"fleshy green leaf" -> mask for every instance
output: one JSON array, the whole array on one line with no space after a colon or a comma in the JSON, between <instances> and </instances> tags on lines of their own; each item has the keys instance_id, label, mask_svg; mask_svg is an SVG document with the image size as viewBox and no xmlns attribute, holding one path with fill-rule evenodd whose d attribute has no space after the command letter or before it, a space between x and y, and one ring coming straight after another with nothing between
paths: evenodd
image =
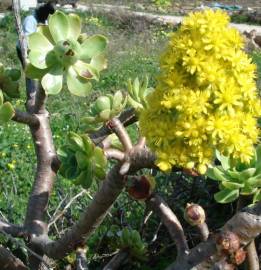
<instances>
[{"instance_id":1,"label":"fleshy green leaf","mask_svg":"<svg viewBox=\"0 0 261 270\"><path fill-rule=\"evenodd\" d=\"M29 53L28 58L29 56L30 63L34 66L39 69L46 69L48 67L46 61L48 59L46 59L48 51L35 50L31 50Z\"/></svg>"},{"instance_id":2,"label":"fleshy green leaf","mask_svg":"<svg viewBox=\"0 0 261 270\"><path fill-rule=\"evenodd\" d=\"M92 85L88 80L81 78L73 68L74 67L70 67L68 70L67 77L67 83L68 89L73 95L85 97L86 96L89 94L92 88Z\"/></svg>"},{"instance_id":3,"label":"fleshy green leaf","mask_svg":"<svg viewBox=\"0 0 261 270\"><path fill-rule=\"evenodd\" d=\"M76 184L80 184L83 188L87 189L91 186L93 178L92 170L89 167L89 169L82 171L79 176L75 179Z\"/></svg>"},{"instance_id":4,"label":"fleshy green leaf","mask_svg":"<svg viewBox=\"0 0 261 270\"><path fill-rule=\"evenodd\" d=\"M4 98L3 93L0 89L0 106L2 106L4 101Z\"/></svg>"},{"instance_id":5,"label":"fleshy green leaf","mask_svg":"<svg viewBox=\"0 0 261 270\"><path fill-rule=\"evenodd\" d=\"M111 110L109 109L107 110L103 110L102 113L101 111L99 115L102 120L105 121L109 120L111 115Z\"/></svg>"},{"instance_id":6,"label":"fleshy green leaf","mask_svg":"<svg viewBox=\"0 0 261 270\"><path fill-rule=\"evenodd\" d=\"M100 35L95 35L91 37L86 39L81 45L82 52L81 53L81 59L86 61L93 57L94 57L102 53L105 49L107 45L107 40L104 36Z\"/></svg>"},{"instance_id":7,"label":"fleshy green leaf","mask_svg":"<svg viewBox=\"0 0 261 270\"><path fill-rule=\"evenodd\" d=\"M46 93L51 95L55 95L59 93L61 91L63 83L63 74L62 67L56 66L58 67L54 67L45 75L44 76L41 81L42 86Z\"/></svg>"},{"instance_id":8,"label":"fleshy green leaf","mask_svg":"<svg viewBox=\"0 0 261 270\"><path fill-rule=\"evenodd\" d=\"M48 21L49 29L53 39L56 43L60 41L66 40L68 38L69 30L69 22L68 18L64 13L60 11L56 11L53 15L50 15Z\"/></svg>"},{"instance_id":9,"label":"fleshy green leaf","mask_svg":"<svg viewBox=\"0 0 261 270\"><path fill-rule=\"evenodd\" d=\"M219 192L214 195L215 200L219 203L221 203L223 204L232 202L238 198L239 194L239 190L235 189L233 190L227 189L225 189Z\"/></svg>"},{"instance_id":10,"label":"fleshy green leaf","mask_svg":"<svg viewBox=\"0 0 261 270\"><path fill-rule=\"evenodd\" d=\"M82 152L76 152L76 154L75 154L78 166L81 170L87 168L88 166L88 160L86 154L85 154Z\"/></svg>"},{"instance_id":11,"label":"fleshy green leaf","mask_svg":"<svg viewBox=\"0 0 261 270\"><path fill-rule=\"evenodd\" d=\"M49 68L43 69L39 69L34 66L30 63L26 66L26 68L25 73L26 71L26 77L32 79L40 79L48 72Z\"/></svg>"},{"instance_id":12,"label":"fleshy green leaf","mask_svg":"<svg viewBox=\"0 0 261 270\"><path fill-rule=\"evenodd\" d=\"M73 38L71 39L77 40L81 33L81 20L79 16L75 14L70 14L68 15L69 25L69 29L68 38Z\"/></svg>"},{"instance_id":13,"label":"fleshy green leaf","mask_svg":"<svg viewBox=\"0 0 261 270\"><path fill-rule=\"evenodd\" d=\"M14 111L13 107L12 106L9 102L7 102L3 104L0 108L0 124L2 124L8 122L13 117L15 112Z\"/></svg>"},{"instance_id":14,"label":"fleshy green leaf","mask_svg":"<svg viewBox=\"0 0 261 270\"><path fill-rule=\"evenodd\" d=\"M94 155L95 164L96 162L99 166L104 167L106 166L107 162L107 160L102 149L100 147L96 147L94 150L93 157Z\"/></svg>"},{"instance_id":15,"label":"fleshy green leaf","mask_svg":"<svg viewBox=\"0 0 261 270\"><path fill-rule=\"evenodd\" d=\"M243 185L245 184L236 182L228 181L227 182L225 181L221 183L223 184L222 185L224 188L232 190L242 188L245 186Z\"/></svg>"},{"instance_id":16,"label":"fleshy green leaf","mask_svg":"<svg viewBox=\"0 0 261 270\"><path fill-rule=\"evenodd\" d=\"M261 175L256 175L258 176L248 178L246 181L247 185L248 185L255 188L256 187L261 188Z\"/></svg>"},{"instance_id":17,"label":"fleshy green leaf","mask_svg":"<svg viewBox=\"0 0 261 270\"><path fill-rule=\"evenodd\" d=\"M47 52L53 49L53 46L45 36L39 32L36 32L29 35L28 40L28 45L30 50L32 51L36 51Z\"/></svg>"},{"instance_id":18,"label":"fleshy green leaf","mask_svg":"<svg viewBox=\"0 0 261 270\"><path fill-rule=\"evenodd\" d=\"M109 97L107 96L100 96L100 98L99 96L95 102L95 106L94 107L96 112L100 112L106 110L110 110L111 108L111 101Z\"/></svg>"},{"instance_id":19,"label":"fleshy green leaf","mask_svg":"<svg viewBox=\"0 0 261 270\"><path fill-rule=\"evenodd\" d=\"M253 203L255 203L261 201L261 189L259 189L255 194L253 198Z\"/></svg>"},{"instance_id":20,"label":"fleshy green leaf","mask_svg":"<svg viewBox=\"0 0 261 270\"><path fill-rule=\"evenodd\" d=\"M229 158L225 156L223 156L217 149L216 151L216 156L219 161L220 161L222 166L224 170L226 170L230 168Z\"/></svg>"},{"instance_id":21,"label":"fleshy green leaf","mask_svg":"<svg viewBox=\"0 0 261 270\"><path fill-rule=\"evenodd\" d=\"M243 181L244 181L251 177L255 174L256 170L256 168L250 168L245 170L241 172L240 171L239 179Z\"/></svg>"},{"instance_id":22,"label":"fleshy green leaf","mask_svg":"<svg viewBox=\"0 0 261 270\"><path fill-rule=\"evenodd\" d=\"M50 32L48 25L40 25L39 27L38 25L37 32L38 32L42 34L53 46L55 43Z\"/></svg>"},{"instance_id":23,"label":"fleshy green leaf","mask_svg":"<svg viewBox=\"0 0 261 270\"><path fill-rule=\"evenodd\" d=\"M80 77L87 80L92 79L98 80L99 78L99 74L97 70L92 66L91 65L81 61L77 61L73 66L76 71Z\"/></svg>"},{"instance_id":24,"label":"fleshy green leaf","mask_svg":"<svg viewBox=\"0 0 261 270\"><path fill-rule=\"evenodd\" d=\"M107 60L104 54L100 54L96 56L94 56L91 60L90 65L94 67L98 72L103 70L107 68Z\"/></svg>"},{"instance_id":25,"label":"fleshy green leaf","mask_svg":"<svg viewBox=\"0 0 261 270\"><path fill-rule=\"evenodd\" d=\"M112 108L115 109L119 108L119 107L121 104L123 100L123 96L121 91L117 91L114 95L113 97L113 101Z\"/></svg>"}]
</instances>

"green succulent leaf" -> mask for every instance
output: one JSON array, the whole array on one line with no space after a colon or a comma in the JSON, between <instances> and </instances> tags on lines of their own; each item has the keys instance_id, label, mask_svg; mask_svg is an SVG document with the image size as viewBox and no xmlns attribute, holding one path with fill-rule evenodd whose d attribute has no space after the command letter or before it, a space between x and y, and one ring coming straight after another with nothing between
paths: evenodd
<instances>
[{"instance_id":1,"label":"green succulent leaf","mask_svg":"<svg viewBox=\"0 0 261 270\"><path fill-rule=\"evenodd\" d=\"M122 103L123 99L123 96L121 91L117 91L114 95L113 97L112 108L112 109L116 109L119 108Z\"/></svg>"},{"instance_id":2,"label":"green succulent leaf","mask_svg":"<svg viewBox=\"0 0 261 270\"><path fill-rule=\"evenodd\" d=\"M48 66L46 61L47 59L47 55L48 51L46 52L47 51L36 50L32 50L31 52L30 50L28 57L30 61L30 63L34 66L39 69L46 69Z\"/></svg>"},{"instance_id":3,"label":"green succulent leaf","mask_svg":"<svg viewBox=\"0 0 261 270\"><path fill-rule=\"evenodd\" d=\"M74 151L80 151L84 152L85 150L85 144L82 137L76 133L72 132L70 132L68 136L68 140Z\"/></svg>"},{"instance_id":4,"label":"green succulent leaf","mask_svg":"<svg viewBox=\"0 0 261 270\"><path fill-rule=\"evenodd\" d=\"M56 11L53 15L50 15L48 21L49 29L53 39L56 43L67 39L69 34L69 29L70 27L68 18L64 13L60 11Z\"/></svg>"},{"instance_id":5,"label":"green succulent leaf","mask_svg":"<svg viewBox=\"0 0 261 270\"><path fill-rule=\"evenodd\" d=\"M244 188L241 189L240 192L241 195L249 195L254 194L257 190L258 189L247 184L245 184Z\"/></svg>"},{"instance_id":6,"label":"green succulent leaf","mask_svg":"<svg viewBox=\"0 0 261 270\"><path fill-rule=\"evenodd\" d=\"M224 189L214 195L215 200L219 203L221 203L223 204L232 202L238 198L239 196L239 190L237 189L232 189L234 190L228 189Z\"/></svg>"},{"instance_id":7,"label":"green succulent leaf","mask_svg":"<svg viewBox=\"0 0 261 270\"><path fill-rule=\"evenodd\" d=\"M240 171L239 179L243 181L244 181L251 177L255 174L256 170L256 168L250 168L245 170L241 172Z\"/></svg>"},{"instance_id":8,"label":"green succulent leaf","mask_svg":"<svg viewBox=\"0 0 261 270\"><path fill-rule=\"evenodd\" d=\"M107 40L104 36L100 35L95 35L91 37L86 39L81 45L82 52L81 53L81 59L85 61L86 61L102 53L105 49L107 45Z\"/></svg>"},{"instance_id":9,"label":"green succulent leaf","mask_svg":"<svg viewBox=\"0 0 261 270\"><path fill-rule=\"evenodd\" d=\"M91 185L93 180L93 176L91 170L89 169L82 171L78 177L76 178L75 182L76 184L80 184L82 187L86 189L90 188Z\"/></svg>"},{"instance_id":10,"label":"green succulent leaf","mask_svg":"<svg viewBox=\"0 0 261 270\"><path fill-rule=\"evenodd\" d=\"M101 167L105 167L107 164L107 160L104 154L104 151L99 147L95 147L93 155L95 162L95 164L99 165Z\"/></svg>"},{"instance_id":11,"label":"green succulent leaf","mask_svg":"<svg viewBox=\"0 0 261 270\"><path fill-rule=\"evenodd\" d=\"M55 95L59 93L62 89L63 83L63 71L62 67L57 65L58 66L54 66L48 73L44 75L41 81L42 86L46 93L51 95Z\"/></svg>"},{"instance_id":12,"label":"green succulent leaf","mask_svg":"<svg viewBox=\"0 0 261 270\"><path fill-rule=\"evenodd\" d=\"M4 101L4 98L3 93L0 89L0 106L2 106Z\"/></svg>"},{"instance_id":13,"label":"green succulent leaf","mask_svg":"<svg viewBox=\"0 0 261 270\"><path fill-rule=\"evenodd\" d=\"M49 68L43 69L41 69L37 68L30 63L28 64L27 64L25 72L26 73L26 77L32 79L41 79L49 70Z\"/></svg>"},{"instance_id":14,"label":"green succulent leaf","mask_svg":"<svg viewBox=\"0 0 261 270\"><path fill-rule=\"evenodd\" d=\"M77 96L85 97L90 93L92 89L92 85L88 80L84 79L78 75L78 73L73 69L75 68L71 67L68 69L67 78L67 82L68 90L73 94Z\"/></svg>"},{"instance_id":15,"label":"green succulent leaf","mask_svg":"<svg viewBox=\"0 0 261 270\"><path fill-rule=\"evenodd\" d=\"M2 124L8 122L13 117L15 112L14 111L13 107L12 106L9 102L7 102L3 104L0 108L0 124Z\"/></svg>"},{"instance_id":16,"label":"green succulent leaf","mask_svg":"<svg viewBox=\"0 0 261 270\"><path fill-rule=\"evenodd\" d=\"M108 121L111 117L111 110L109 109L105 110L102 111L102 113L101 111L99 115L103 122L104 121Z\"/></svg>"},{"instance_id":17,"label":"green succulent leaf","mask_svg":"<svg viewBox=\"0 0 261 270\"><path fill-rule=\"evenodd\" d=\"M68 38L70 38L76 40L77 40L81 33L81 20L79 16L75 14L70 14L68 15L69 25L69 29Z\"/></svg>"},{"instance_id":18,"label":"green succulent leaf","mask_svg":"<svg viewBox=\"0 0 261 270\"><path fill-rule=\"evenodd\" d=\"M221 162L221 164L224 170L226 170L230 168L230 162L229 157L223 156L217 149L216 151L216 155L217 159Z\"/></svg>"},{"instance_id":19,"label":"green succulent leaf","mask_svg":"<svg viewBox=\"0 0 261 270\"><path fill-rule=\"evenodd\" d=\"M214 178L211 178L218 181L227 181L229 180L223 171L222 171L216 167L214 167L211 172L211 169L209 172L209 177L212 176L214 176Z\"/></svg>"},{"instance_id":20,"label":"green succulent leaf","mask_svg":"<svg viewBox=\"0 0 261 270\"><path fill-rule=\"evenodd\" d=\"M81 61L77 61L74 66L74 68L79 76L83 78L84 79L88 80L93 79L98 80L99 78L99 74L97 70L92 66L91 65Z\"/></svg>"},{"instance_id":21,"label":"green succulent leaf","mask_svg":"<svg viewBox=\"0 0 261 270\"><path fill-rule=\"evenodd\" d=\"M105 110L110 110L111 108L111 101L109 97L107 96L100 96L95 102L94 108L96 112L101 112Z\"/></svg>"},{"instance_id":22,"label":"green succulent leaf","mask_svg":"<svg viewBox=\"0 0 261 270\"><path fill-rule=\"evenodd\" d=\"M251 177L246 180L246 184L254 188L261 188L261 176L259 173L259 175L252 177Z\"/></svg>"},{"instance_id":23,"label":"green succulent leaf","mask_svg":"<svg viewBox=\"0 0 261 270\"><path fill-rule=\"evenodd\" d=\"M96 69L97 71L101 71L107 68L107 59L106 59L104 54L100 54L95 56L91 59L90 65Z\"/></svg>"},{"instance_id":24,"label":"green succulent leaf","mask_svg":"<svg viewBox=\"0 0 261 270\"><path fill-rule=\"evenodd\" d=\"M253 199L253 203L255 203L261 201L261 189L259 189L254 195Z\"/></svg>"},{"instance_id":25,"label":"green succulent leaf","mask_svg":"<svg viewBox=\"0 0 261 270\"><path fill-rule=\"evenodd\" d=\"M30 50L33 51L38 51L47 53L48 52L53 49L53 46L49 41L43 34L39 32L36 32L29 35L28 40L28 45Z\"/></svg>"},{"instance_id":26,"label":"green succulent leaf","mask_svg":"<svg viewBox=\"0 0 261 270\"><path fill-rule=\"evenodd\" d=\"M230 170L226 170L226 174L227 174L234 179L239 179L240 174L241 173L236 171Z\"/></svg>"},{"instance_id":27,"label":"green succulent leaf","mask_svg":"<svg viewBox=\"0 0 261 270\"><path fill-rule=\"evenodd\" d=\"M88 167L88 159L85 153L81 152L76 152L75 156L77 161L78 166L80 170L84 169Z\"/></svg>"},{"instance_id":28,"label":"green succulent leaf","mask_svg":"<svg viewBox=\"0 0 261 270\"><path fill-rule=\"evenodd\" d=\"M222 181L222 186L227 189L233 190L236 189L243 188L245 185L241 183L229 181L228 182L224 181L223 183Z\"/></svg>"},{"instance_id":29,"label":"green succulent leaf","mask_svg":"<svg viewBox=\"0 0 261 270\"><path fill-rule=\"evenodd\" d=\"M55 43L50 32L48 25L40 25L39 27L38 25L37 32L38 32L42 34L53 46Z\"/></svg>"}]
</instances>

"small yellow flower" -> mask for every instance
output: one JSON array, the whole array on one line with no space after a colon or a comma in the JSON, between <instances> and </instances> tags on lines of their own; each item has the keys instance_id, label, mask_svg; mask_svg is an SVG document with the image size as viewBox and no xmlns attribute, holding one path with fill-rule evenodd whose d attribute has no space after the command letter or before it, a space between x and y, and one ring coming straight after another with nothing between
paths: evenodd
<instances>
[{"instance_id":1,"label":"small yellow flower","mask_svg":"<svg viewBox=\"0 0 261 270\"><path fill-rule=\"evenodd\" d=\"M229 26L229 16L221 11L206 10L201 12L195 12L186 17L178 31L170 35L170 41L160 60L161 73L158 77L156 88L148 97L148 107L141 112L140 119L140 126L142 134L147 138L148 144L157 156L156 164L162 171L169 171L174 166L197 169L202 175L213 161L216 149L224 155L228 155L233 159L238 159L244 162L249 162L253 154L253 145L258 142L259 132L256 119L261 115L261 102L255 85L256 67L243 50L243 38L237 30Z\"/></svg>"}]
</instances>

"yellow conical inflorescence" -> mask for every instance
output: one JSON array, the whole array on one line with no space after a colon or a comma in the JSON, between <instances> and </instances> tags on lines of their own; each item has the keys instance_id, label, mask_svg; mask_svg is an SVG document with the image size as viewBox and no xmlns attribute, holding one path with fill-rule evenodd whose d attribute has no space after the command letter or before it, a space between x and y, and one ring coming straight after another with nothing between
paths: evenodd
<instances>
[{"instance_id":1,"label":"yellow conical inflorescence","mask_svg":"<svg viewBox=\"0 0 261 270\"><path fill-rule=\"evenodd\" d=\"M141 113L140 120L141 131L146 138L151 149L157 154L157 166L164 171L169 170L173 165L190 169L193 168L204 174L208 165L213 161L215 149L219 150L222 154L243 162L249 162L253 154L254 144L258 142L259 130L257 123L257 119L261 114L260 98L255 84L256 67L252 62L250 57L242 50L244 46L243 38L237 30L229 26L229 18L226 13L220 11L204 10L206 11L192 13L186 17L177 32L173 33L166 49L162 55L160 63L161 71L155 91L148 96L148 108Z\"/></svg>"}]
</instances>

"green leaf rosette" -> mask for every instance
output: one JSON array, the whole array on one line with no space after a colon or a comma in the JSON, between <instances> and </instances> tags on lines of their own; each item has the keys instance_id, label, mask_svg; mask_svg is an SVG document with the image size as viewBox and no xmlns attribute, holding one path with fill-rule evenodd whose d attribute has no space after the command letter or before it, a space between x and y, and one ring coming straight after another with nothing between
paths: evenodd
<instances>
[{"instance_id":1,"label":"green leaf rosette","mask_svg":"<svg viewBox=\"0 0 261 270\"><path fill-rule=\"evenodd\" d=\"M153 88L149 88L148 85L148 83L149 81L147 76L146 76L141 80L137 77L133 80L133 83L130 78L127 83L128 95L128 104L132 107L138 112L145 108L148 106L146 98L149 93L152 92Z\"/></svg>"},{"instance_id":2,"label":"green leaf rosette","mask_svg":"<svg viewBox=\"0 0 261 270\"><path fill-rule=\"evenodd\" d=\"M9 102L4 102L4 98L3 93L0 89L0 125L5 123L9 121L14 115L14 110L12 106Z\"/></svg>"},{"instance_id":3,"label":"green leaf rosette","mask_svg":"<svg viewBox=\"0 0 261 270\"><path fill-rule=\"evenodd\" d=\"M128 228L124 228L121 233L118 243L119 248L124 250L128 250L130 255L135 258L139 260L144 261L146 258L147 246L142 240L140 235L138 231L129 229Z\"/></svg>"},{"instance_id":4,"label":"green leaf rosette","mask_svg":"<svg viewBox=\"0 0 261 270\"><path fill-rule=\"evenodd\" d=\"M20 96L19 89L19 80L21 76L21 74L20 70L16 69L8 68L4 68L3 64L1 62L0 64L0 88L8 97L13 98L17 98Z\"/></svg>"},{"instance_id":5,"label":"green leaf rosette","mask_svg":"<svg viewBox=\"0 0 261 270\"><path fill-rule=\"evenodd\" d=\"M59 170L62 176L70 180L73 180L73 183L87 189L91 186L93 180L98 180L104 178L106 174L106 170L107 160L102 149L100 147L96 147L88 136L84 134L81 135L71 132L68 139L68 144L62 147L58 150L58 154L62 164Z\"/></svg>"},{"instance_id":6,"label":"green leaf rosette","mask_svg":"<svg viewBox=\"0 0 261 270\"><path fill-rule=\"evenodd\" d=\"M91 106L88 112L87 111L87 116L82 118L82 122L85 124L87 128L90 128L99 127L99 124L106 122L119 114L125 108L127 101L127 96L124 96L121 91L117 91L114 95L109 94L102 96L98 97L94 103Z\"/></svg>"},{"instance_id":7,"label":"green leaf rosette","mask_svg":"<svg viewBox=\"0 0 261 270\"><path fill-rule=\"evenodd\" d=\"M238 162L233 161L227 157L223 156L217 150L216 155L217 159L220 161L221 165L213 167L208 168L207 175L209 178L218 181L219 185L220 191L214 195L216 201L220 203L229 203L234 201L241 195L253 195L253 203L261 200L261 145L258 145L255 150L255 154L249 164Z\"/></svg>"},{"instance_id":8,"label":"green leaf rosette","mask_svg":"<svg viewBox=\"0 0 261 270\"><path fill-rule=\"evenodd\" d=\"M91 80L98 80L100 71L106 68L106 60L103 53L107 45L107 39L101 35L96 35L89 37L82 38L81 31L81 21L78 15L72 14L68 15L60 11L56 11L53 15L49 16L48 22L48 26L40 26L37 31L29 36L29 63L26 69L27 76L32 79L40 79L43 87L47 94L57 95L61 90L65 81L71 94L79 96L87 96L92 88Z\"/></svg>"}]
</instances>

